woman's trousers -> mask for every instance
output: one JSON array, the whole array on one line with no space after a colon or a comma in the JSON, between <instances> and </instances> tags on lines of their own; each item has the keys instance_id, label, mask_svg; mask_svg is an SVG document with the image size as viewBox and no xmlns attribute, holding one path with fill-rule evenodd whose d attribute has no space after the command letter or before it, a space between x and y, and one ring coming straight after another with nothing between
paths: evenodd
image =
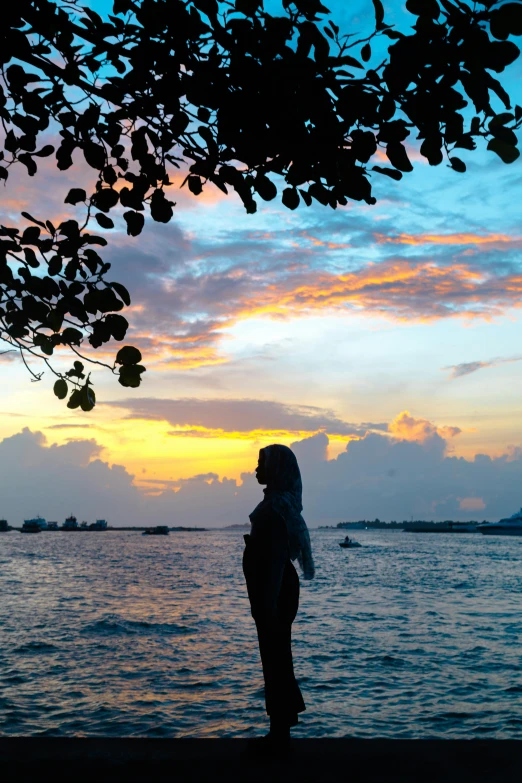
<instances>
[{"instance_id":1,"label":"woman's trousers","mask_svg":"<svg viewBox=\"0 0 522 783\"><path fill-rule=\"evenodd\" d=\"M306 709L294 672L291 645L291 627L297 613L299 602L299 579L296 571L289 558L285 565L275 611L268 611L266 596L262 594L266 587L264 573L266 566L263 558L258 556L254 543L249 543L246 548L243 558L243 568L253 617L256 623L265 685L266 710L272 721L290 726L298 724L297 714Z\"/></svg>"}]
</instances>

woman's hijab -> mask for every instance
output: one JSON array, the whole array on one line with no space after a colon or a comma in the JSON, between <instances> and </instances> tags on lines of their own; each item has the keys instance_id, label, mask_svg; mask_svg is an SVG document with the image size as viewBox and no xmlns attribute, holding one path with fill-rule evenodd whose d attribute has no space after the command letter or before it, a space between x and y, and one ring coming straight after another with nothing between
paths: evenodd
<instances>
[{"instance_id":1,"label":"woman's hijab","mask_svg":"<svg viewBox=\"0 0 522 783\"><path fill-rule=\"evenodd\" d=\"M291 449L283 445L276 444L265 447L262 451L264 462L264 467L267 484L264 490L264 499L249 516L253 523L256 516L262 512L272 510L279 514L285 521L288 534L291 560L297 560L302 570L304 579L313 579L315 571L308 528L301 514L302 508L302 484L300 470L295 456Z\"/></svg>"}]
</instances>

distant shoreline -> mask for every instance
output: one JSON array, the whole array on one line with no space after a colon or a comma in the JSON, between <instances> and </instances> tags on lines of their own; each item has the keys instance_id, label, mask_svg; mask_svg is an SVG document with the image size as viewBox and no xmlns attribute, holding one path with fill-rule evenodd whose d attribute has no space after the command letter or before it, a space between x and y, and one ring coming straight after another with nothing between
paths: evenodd
<instances>
[{"instance_id":1,"label":"distant shoreline","mask_svg":"<svg viewBox=\"0 0 522 783\"><path fill-rule=\"evenodd\" d=\"M109 526L103 530L98 530L78 527L71 529L58 528L54 529L43 528L38 532L47 533L96 533L134 531L154 530L155 526L121 526L113 527ZM169 527L169 532L207 532L209 528L197 527L174 526L176 527ZM10 526L8 530L2 532L17 531L21 531L23 528L16 526Z\"/></svg>"}]
</instances>

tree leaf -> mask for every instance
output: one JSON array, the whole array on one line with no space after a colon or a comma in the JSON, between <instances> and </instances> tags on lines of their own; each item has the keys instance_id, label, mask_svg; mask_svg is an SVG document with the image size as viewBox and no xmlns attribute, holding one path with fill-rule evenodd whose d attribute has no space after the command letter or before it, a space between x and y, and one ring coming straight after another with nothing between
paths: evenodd
<instances>
[{"instance_id":1,"label":"tree leaf","mask_svg":"<svg viewBox=\"0 0 522 783\"><path fill-rule=\"evenodd\" d=\"M46 145L38 151L34 152L33 154L39 157L47 157L51 155L54 151L55 149L53 145Z\"/></svg>"},{"instance_id":2,"label":"tree leaf","mask_svg":"<svg viewBox=\"0 0 522 783\"><path fill-rule=\"evenodd\" d=\"M451 167L456 171L460 173L466 173L466 164L462 160L457 157L451 157L449 160Z\"/></svg>"},{"instance_id":3,"label":"tree leaf","mask_svg":"<svg viewBox=\"0 0 522 783\"><path fill-rule=\"evenodd\" d=\"M143 214L133 211L128 211L123 214L123 217L127 225L127 234L130 236L138 236L141 232L144 226L144 222L145 220Z\"/></svg>"},{"instance_id":4,"label":"tree leaf","mask_svg":"<svg viewBox=\"0 0 522 783\"><path fill-rule=\"evenodd\" d=\"M126 287L118 282L112 282L108 285L112 287L127 306L130 306L131 302L130 295Z\"/></svg>"},{"instance_id":5,"label":"tree leaf","mask_svg":"<svg viewBox=\"0 0 522 783\"><path fill-rule=\"evenodd\" d=\"M115 340L120 341L124 339L129 325L127 320L121 315L110 313L112 314L107 315L105 319L106 324Z\"/></svg>"},{"instance_id":6,"label":"tree leaf","mask_svg":"<svg viewBox=\"0 0 522 783\"><path fill-rule=\"evenodd\" d=\"M509 164L517 160L520 155L518 148L506 143L498 138L494 138L489 141L486 149L494 151L501 159L504 163Z\"/></svg>"},{"instance_id":7,"label":"tree leaf","mask_svg":"<svg viewBox=\"0 0 522 783\"><path fill-rule=\"evenodd\" d=\"M67 396L68 392L68 387L67 383L64 379L60 379L55 382L53 389L55 396L59 399L63 399Z\"/></svg>"},{"instance_id":8,"label":"tree leaf","mask_svg":"<svg viewBox=\"0 0 522 783\"><path fill-rule=\"evenodd\" d=\"M26 166L28 173L31 177L35 175L37 171L37 165L30 154L26 152L18 155L18 160Z\"/></svg>"},{"instance_id":9,"label":"tree leaf","mask_svg":"<svg viewBox=\"0 0 522 783\"><path fill-rule=\"evenodd\" d=\"M168 201L162 189L157 188L151 196L150 207L151 217L157 222L168 223L173 216L172 202Z\"/></svg>"},{"instance_id":10,"label":"tree leaf","mask_svg":"<svg viewBox=\"0 0 522 783\"><path fill-rule=\"evenodd\" d=\"M285 188L282 192L282 202L288 209L295 210L299 206L300 200L299 194L296 188L288 187L290 188Z\"/></svg>"},{"instance_id":11,"label":"tree leaf","mask_svg":"<svg viewBox=\"0 0 522 783\"><path fill-rule=\"evenodd\" d=\"M94 217L98 223L102 228L109 229L114 228L114 223L112 219L102 213L96 213Z\"/></svg>"},{"instance_id":12,"label":"tree leaf","mask_svg":"<svg viewBox=\"0 0 522 783\"><path fill-rule=\"evenodd\" d=\"M106 155L105 148L102 146L93 142L86 142L83 148L84 156L87 163L94 169L101 170L106 166Z\"/></svg>"},{"instance_id":13,"label":"tree leaf","mask_svg":"<svg viewBox=\"0 0 522 783\"><path fill-rule=\"evenodd\" d=\"M42 222L36 219L31 215L28 213L22 210L21 214L23 217L32 222L45 229L46 225Z\"/></svg>"},{"instance_id":14,"label":"tree leaf","mask_svg":"<svg viewBox=\"0 0 522 783\"><path fill-rule=\"evenodd\" d=\"M390 142L387 144L386 153L388 158L394 167L399 170L405 172L412 172L413 167L407 155L406 149L402 143L398 142Z\"/></svg>"},{"instance_id":15,"label":"tree leaf","mask_svg":"<svg viewBox=\"0 0 522 783\"><path fill-rule=\"evenodd\" d=\"M138 365L123 365L119 371L119 383L125 387L137 388L141 382L141 374L146 371L144 366Z\"/></svg>"},{"instance_id":16,"label":"tree leaf","mask_svg":"<svg viewBox=\"0 0 522 783\"><path fill-rule=\"evenodd\" d=\"M132 346L123 346L118 352L115 360L116 364L126 365L137 365L142 360L142 356L139 350Z\"/></svg>"},{"instance_id":17,"label":"tree leaf","mask_svg":"<svg viewBox=\"0 0 522 783\"><path fill-rule=\"evenodd\" d=\"M81 409L85 412L90 412L94 408L96 400L94 390L87 384L82 387L80 394L80 403Z\"/></svg>"},{"instance_id":18,"label":"tree leaf","mask_svg":"<svg viewBox=\"0 0 522 783\"><path fill-rule=\"evenodd\" d=\"M66 406L70 409L75 409L80 407L82 399L81 392L80 390L74 389Z\"/></svg>"},{"instance_id":19,"label":"tree leaf","mask_svg":"<svg viewBox=\"0 0 522 783\"><path fill-rule=\"evenodd\" d=\"M48 267L48 271L49 275L54 276L59 275L62 269L63 261L59 255L55 255L49 260Z\"/></svg>"},{"instance_id":20,"label":"tree leaf","mask_svg":"<svg viewBox=\"0 0 522 783\"><path fill-rule=\"evenodd\" d=\"M77 203L86 201L87 196L85 190L78 188L72 188L69 192L64 201L64 203L68 203L74 205L78 204Z\"/></svg>"},{"instance_id":21,"label":"tree leaf","mask_svg":"<svg viewBox=\"0 0 522 783\"><path fill-rule=\"evenodd\" d=\"M275 198L277 194L277 189L274 183L264 174L258 174L254 181L254 187L264 201L269 201Z\"/></svg>"},{"instance_id":22,"label":"tree leaf","mask_svg":"<svg viewBox=\"0 0 522 783\"><path fill-rule=\"evenodd\" d=\"M384 20L384 9L381 0L372 0L374 8L375 13L375 17L376 29L378 30L382 29Z\"/></svg>"},{"instance_id":23,"label":"tree leaf","mask_svg":"<svg viewBox=\"0 0 522 783\"><path fill-rule=\"evenodd\" d=\"M491 34L496 38L502 40L507 39L510 34L515 35L522 35L522 7L520 3L511 2L503 5L499 8L492 11L490 17L490 24Z\"/></svg>"},{"instance_id":24,"label":"tree leaf","mask_svg":"<svg viewBox=\"0 0 522 783\"><path fill-rule=\"evenodd\" d=\"M103 212L109 212L111 208L117 205L119 200L119 193L115 189L108 187L110 188L103 188L95 193L92 198L92 204Z\"/></svg>"},{"instance_id":25,"label":"tree leaf","mask_svg":"<svg viewBox=\"0 0 522 783\"><path fill-rule=\"evenodd\" d=\"M440 8L437 0L407 0L406 5L407 10L411 13L418 16L424 16L435 19L438 19L440 12Z\"/></svg>"},{"instance_id":26,"label":"tree leaf","mask_svg":"<svg viewBox=\"0 0 522 783\"><path fill-rule=\"evenodd\" d=\"M373 166L373 170L379 173L387 176L397 181L401 180L403 175L402 172L395 169L378 166Z\"/></svg>"},{"instance_id":27,"label":"tree leaf","mask_svg":"<svg viewBox=\"0 0 522 783\"><path fill-rule=\"evenodd\" d=\"M189 175L187 182L189 189L193 194L197 196L201 193L203 189L201 179L199 176L193 175Z\"/></svg>"},{"instance_id":28,"label":"tree leaf","mask_svg":"<svg viewBox=\"0 0 522 783\"><path fill-rule=\"evenodd\" d=\"M61 339L64 344L73 345L73 344L78 345L80 344L83 338L82 334L79 330L72 327L66 327L61 334Z\"/></svg>"}]
</instances>

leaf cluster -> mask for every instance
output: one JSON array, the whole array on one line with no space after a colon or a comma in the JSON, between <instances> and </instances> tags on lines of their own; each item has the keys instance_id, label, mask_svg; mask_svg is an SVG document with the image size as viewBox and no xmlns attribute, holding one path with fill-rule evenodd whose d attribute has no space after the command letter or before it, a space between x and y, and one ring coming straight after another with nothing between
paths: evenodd
<instances>
[{"instance_id":1,"label":"leaf cluster","mask_svg":"<svg viewBox=\"0 0 522 783\"><path fill-rule=\"evenodd\" d=\"M62 400L67 394L66 376L74 385L73 394L68 404L73 408L81 405L84 411L93 407L95 400L88 377L84 384L80 383L84 378L82 362L75 361L73 369L63 374L55 371L48 360L65 347L79 355L85 343L96 349L112 340L122 341L127 334L128 322L120 313L131 301L127 289L120 283L106 280L111 265L103 261L95 248L107 244L106 239L83 230L75 220L64 221L56 227L49 221L44 222L27 213L21 214L30 224L23 230L0 226L0 333L3 340L21 353L24 360L26 355L42 360L59 378L55 385L55 394ZM38 381L38 375L28 367L34 379ZM130 385L123 381L120 370L119 380L122 385ZM115 367L103 365L116 372Z\"/></svg>"}]
</instances>

